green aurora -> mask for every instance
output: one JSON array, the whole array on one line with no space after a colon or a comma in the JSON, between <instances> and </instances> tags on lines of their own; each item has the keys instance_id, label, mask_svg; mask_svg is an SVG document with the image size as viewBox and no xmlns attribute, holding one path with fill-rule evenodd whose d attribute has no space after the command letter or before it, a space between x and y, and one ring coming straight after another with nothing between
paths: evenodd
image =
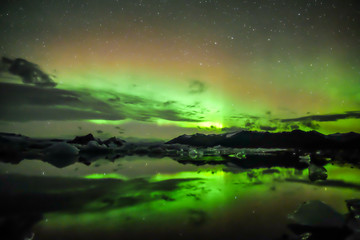
<instances>
[{"instance_id":1,"label":"green aurora","mask_svg":"<svg viewBox=\"0 0 360 240\"><path fill-rule=\"evenodd\" d=\"M12 59L22 58L39 65L58 85L52 89L31 84L24 85L21 76L8 72L6 66L2 66L0 76L2 86L0 131L15 132L38 137L65 137L97 131L99 137L118 135L123 137L168 139L184 133L189 134L197 132L216 133L240 130L268 131L315 130L326 134L338 132L360 131L359 33L358 29L359 15L350 2L334 1L330 3L294 1L279 4L262 1L258 3L231 1L224 3L217 1L186 2L160 1L106 1L100 4L95 1L66 3L58 0L51 3L5 1L0 7L0 26L3 32L0 43L2 54Z\"/></svg>"}]
</instances>

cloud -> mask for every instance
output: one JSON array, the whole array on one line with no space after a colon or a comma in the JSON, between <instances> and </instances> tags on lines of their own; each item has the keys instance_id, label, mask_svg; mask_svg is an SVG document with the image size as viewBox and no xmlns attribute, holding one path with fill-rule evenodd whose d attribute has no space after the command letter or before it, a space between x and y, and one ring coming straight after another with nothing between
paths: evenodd
<instances>
[{"instance_id":1,"label":"cloud","mask_svg":"<svg viewBox=\"0 0 360 240\"><path fill-rule=\"evenodd\" d=\"M291 125L290 124L290 129L293 130L298 130L300 128L299 125L295 124Z\"/></svg>"},{"instance_id":2,"label":"cloud","mask_svg":"<svg viewBox=\"0 0 360 240\"><path fill-rule=\"evenodd\" d=\"M360 111L348 111L344 113L340 114L309 115L301 117L285 119L273 118L273 113L269 111L266 111L263 117L249 115L247 114L236 114L229 116L229 120L233 122L235 119L238 124L234 124L234 126L228 127L222 129L223 132L232 132L246 130L278 131L290 131L300 129L306 129L317 130L321 129L321 122L331 122L343 119L349 119L351 118L360 119Z\"/></svg>"},{"instance_id":3,"label":"cloud","mask_svg":"<svg viewBox=\"0 0 360 240\"><path fill-rule=\"evenodd\" d=\"M163 119L172 121L198 122L202 121L202 114L204 113L204 109L200 107L196 110L192 109L190 111L187 106L179 104L178 102L171 100L164 101L160 101L152 99L139 96L122 93L116 93L108 92L104 94L112 97L107 98L107 103L115 108L120 110L130 118L136 120L150 122L154 121L154 119Z\"/></svg>"},{"instance_id":4,"label":"cloud","mask_svg":"<svg viewBox=\"0 0 360 240\"><path fill-rule=\"evenodd\" d=\"M194 94L199 94L205 92L206 88L205 84L202 82L198 80L194 80L190 82L190 84L189 89L190 87L189 93Z\"/></svg>"},{"instance_id":5,"label":"cloud","mask_svg":"<svg viewBox=\"0 0 360 240\"><path fill-rule=\"evenodd\" d=\"M305 120L298 123L301 125L307 127L311 129L316 130L320 128L320 125L314 121L310 120Z\"/></svg>"},{"instance_id":6,"label":"cloud","mask_svg":"<svg viewBox=\"0 0 360 240\"><path fill-rule=\"evenodd\" d=\"M255 123L250 121L246 121L245 126L247 128L251 128L255 127Z\"/></svg>"},{"instance_id":7,"label":"cloud","mask_svg":"<svg viewBox=\"0 0 360 240\"><path fill-rule=\"evenodd\" d=\"M351 118L360 119L360 111L347 111L347 112L339 114L333 114L315 115L311 115L297 118L283 119L279 120L283 123L297 123L294 125L295 124L290 125L291 130L296 129L297 129L301 126L316 130L320 128L319 122L331 122L344 119L349 119Z\"/></svg>"},{"instance_id":8,"label":"cloud","mask_svg":"<svg viewBox=\"0 0 360 240\"><path fill-rule=\"evenodd\" d=\"M230 119L245 119L252 120L257 121L255 120L259 120L262 118L259 116L250 115L246 114L236 114L238 115L234 115L230 116Z\"/></svg>"},{"instance_id":9,"label":"cloud","mask_svg":"<svg viewBox=\"0 0 360 240\"><path fill-rule=\"evenodd\" d=\"M119 134L121 134L125 133L125 130L119 126L115 126L115 129L117 129Z\"/></svg>"},{"instance_id":10,"label":"cloud","mask_svg":"<svg viewBox=\"0 0 360 240\"><path fill-rule=\"evenodd\" d=\"M312 115L303 117L287 119L282 119L282 122L298 122L315 121L324 122L342 120L340 119L356 118L360 118L360 111L347 111L347 112L340 114L334 114L316 115Z\"/></svg>"},{"instance_id":11,"label":"cloud","mask_svg":"<svg viewBox=\"0 0 360 240\"><path fill-rule=\"evenodd\" d=\"M0 83L0 120L9 121L34 121L38 120L42 121L57 120L73 120L96 119L118 120L125 119L124 115L114 109L106 103L87 94L81 92L50 88L42 88L26 85L6 83Z\"/></svg>"},{"instance_id":12,"label":"cloud","mask_svg":"<svg viewBox=\"0 0 360 240\"><path fill-rule=\"evenodd\" d=\"M56 85L51 76L45 73L35 64L23 59L17 58L13 60L8 58L3 57L1 62L0 77L0 120L7 121L39 121L62 120L88 120L92 119L113 120L118 120L129 119L148 122L154 122L160 119L171 121L198 122L203 120L203 116L207 110L201 107L189 110L189 108L178 103L172 100L164 100L160 101L131 94L114 92L84 89L74 90L67 90L54 88ZM200 93L205 91L205 84L196 80L190 83L190 93ZM16 76L19 76L26 85L10 83Z\"/></svg>"},{"instance_id":13,"label":"cloud","mask_svg":"<svg viewBox=\"0 0 360 240\"><path fill-rule=\"evenodd\" d=\"M165 109L163 110L154 110L152 115L155 117L173 121L185 121L196 122L200 122L200 120L195 118L187 117L188 114L179 112L179 111L172 109Z\"/></svg>"},{"instance_id":14,"label":"cloud","mask_svg":"<svg viewBox=\"0 0 360 240\"><path fill-rule=\"evenodd\" d=\"M232 132L236 132L248 130L247 128L238 127L234 126L230 126L232 127L226 127L222 128L222 131L225 132L230 132L228 133Z\"/></svg>"},{"instance_id":15,"label":"cloud","mask_svg":"<svg viewBox=\"0 0 360 240\"><path fill-rule=\"evenodd\" d=\"M176 103L176 101L167 101L162 104L166 107Z\"/></svg>"},{"instance_id":16,"label":"cloud","mask_svg":"<svg viewBox=\"0 0 360 240\"><path fill-rule=\"evenodd\" d=\"M273 131L277 130L277 127L265 126L260 126L260 129L264 131Z\"/></svg>"},{"instance_id":17,"label":"cloud","mask_svg":"<svg viewBox=\"0 0 360 240\"><path fill-rule=\"evenodd\" d=\"M20 58L16 58L15 60L8 59L10 58L3 57L2 60L3 69L2 70L3 72L6 68L6 71L14 75L22 77L21 78L23 83L27 84L31 84L40 87L54 87L58 84L53 81L53 80L51 76L43 72L39 67L39 66L26 60Z\"/></svg>"},{"instance_id":18,"label":"cloud","mask_svg":"<svg viewBox=\"0 0 360 240\"><path fill-rule=\"evenodd\" d=\"M0 120L7 121L39 121L62 120L88 120L92 119L113 120L118 120L129 119L148 122L153 122L159 119L171 121L177 121L200 122L202 118L197 111L185 111L186 107L173 102L164 106L164 102L121 93L117 94L111 93L111 95L116 95L116 101L107 97L103 100L91 95L102 96L107 96L108 93L85 90L67 90L52 88L41 88L28 85L5 83L0 83Z\"/></svg>"}]
</instances>

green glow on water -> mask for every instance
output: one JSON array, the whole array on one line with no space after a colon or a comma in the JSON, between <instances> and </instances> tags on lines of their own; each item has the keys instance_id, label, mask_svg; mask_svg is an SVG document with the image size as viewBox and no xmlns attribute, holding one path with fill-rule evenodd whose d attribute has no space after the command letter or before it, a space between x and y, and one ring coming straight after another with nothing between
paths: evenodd
<instances>
[{"instance_id":1,"label":"green glow on water","mask_svg":"<svg viewBox=\"0 0 360 240\"><path fill-rule=\"evenodd\" d=\"M42 222L39 227L59 233L59 229L65 232L76 227L80 231L93 232L100 231L104 234L119 232L160 231L164 229L171 231L199 232L205 236L210 236L220 227L229 232L241 230L248 231L244 227L258 231L259 226L266 226L268 221L276 221L285 228L288 222L287 214L297 208L299 204L307 200L318 199L324 201L342 213L346 213L345 199L360 197L360 191L347 187L326 186L309 184L307 170L286 169L278 167L268 169L238 170L232 173L226 166L219 166L211 169L200 168L196 171L185 171L172 174L158 174L146 179L130 179L123 181L106 183L102 188L103 193L96 197L92 198L76 213L59 212L46 214L47 222ZM348 173L348 177L342 179L347 182L360 183L359 169L344 168L337 166L326 166L329 174L329 179L339 179ZM93 174L85 177L95 181L105 178L124 179L121 175L113 174ZM299 179L301 182L289 182L285 179ZM231 222L238 223L235 227Z\"/></svg>"},{"instance_id":2,"label":"green glow on water","mask_svg":"<svg viewBox=\"0 0 360 240\"><path fill-rule=\"evenodd\" d=\"M341 181L355 183L360 184L360 169L356 168L352 168L348 165L344 167L341 167L334 165L329 164L324 167L327 169L328 175L328 179L331 180L339 180Z\"/></svg>"}]
</instances>

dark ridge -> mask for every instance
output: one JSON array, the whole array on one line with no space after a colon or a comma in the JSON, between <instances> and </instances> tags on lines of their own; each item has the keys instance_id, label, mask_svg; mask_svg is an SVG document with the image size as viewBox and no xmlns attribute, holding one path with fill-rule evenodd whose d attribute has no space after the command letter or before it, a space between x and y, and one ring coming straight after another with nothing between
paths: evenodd
<instances>
[{"instance_id":1,"label":"dark ridge","mask_svg":"<svg viewBox=\"0 0 360 240\"><path fill-rule=\"evenodd\" d=\"M203 147L211 147L219 145L226 147L255 148L259 147L266 148L296 148L315 149L338 148L360 148L360 134L351 132L351 133L340 134L324 135L315 131L311 131L307 132L299 130L295 130L291 132L272 133L266 132L260 132L244 131L228 134L217 134L208 135L202 134L186 135L182 135L169 141L165 144L176 144L174 143Z\"/></svg>"}]
</instances>

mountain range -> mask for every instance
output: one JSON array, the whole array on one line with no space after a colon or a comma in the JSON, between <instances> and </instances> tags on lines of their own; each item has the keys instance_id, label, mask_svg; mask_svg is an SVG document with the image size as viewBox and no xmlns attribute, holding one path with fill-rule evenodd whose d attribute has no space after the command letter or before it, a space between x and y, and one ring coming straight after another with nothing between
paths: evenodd
<instances>
[{"instance_id":1,"label":"mountain range","mask_svg":"<svg viewBox=\"0 0 360 240\"><path fill-rule=\"evenodd\" d=\"M167 144L184 144L193 146L210 147L220 145L226 147L249 148L261 147L264 148L304 148L313 149L336 148L360 148L360 134L352 132L348 133L340 133L325 135L315 131L311 131L307 132L299 130L295 130L290 132L283 132L275 133L265 132L243 131L221 134L212 134L208 135L204 134L182 135L167 142Z\"/></svg>"}]
</instances>

